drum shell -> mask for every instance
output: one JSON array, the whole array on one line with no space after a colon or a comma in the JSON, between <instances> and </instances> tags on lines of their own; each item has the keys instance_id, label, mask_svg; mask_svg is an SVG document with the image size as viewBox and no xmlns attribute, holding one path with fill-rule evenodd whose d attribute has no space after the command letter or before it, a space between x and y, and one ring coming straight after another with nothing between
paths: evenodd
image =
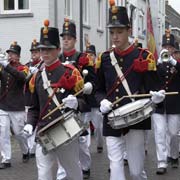
<instances>
[{"instance_id":1,"label":"drum shell","mask_svg":"<svg viewBox=\"0 0 180 180\"><path fill-rule=\"evenodd\" d=\"M154 110L154 105L150 99L141 99L143 100L138 100L134 102L130 103L116 109L110 113L108 115L108 124L114 129L120 129L132 126L132 127L137 124L140 123L150 117L152 113ZM133 105L134 106L132 112L131 109L131 105ZM126 112L123 112L124 111ZM118 114L120 115L117 115Z\"/></svg>"},{"instance_id":2,"label":"drum shell","mask_svg":"<svg viewBox=\"0 0 180 180\"><path fill-rule=\"evenodd\" d=\"M38 139L40 144L42 145L44 153L46 153L60 146L68 144L74 140L76 138L80 136L84 129L84 126L82 122L79 118L78 115L71 111L62 115L62 116L58 118L53 121L51 126L48 125L38 131Z\"/></svg>"}]
</instances>

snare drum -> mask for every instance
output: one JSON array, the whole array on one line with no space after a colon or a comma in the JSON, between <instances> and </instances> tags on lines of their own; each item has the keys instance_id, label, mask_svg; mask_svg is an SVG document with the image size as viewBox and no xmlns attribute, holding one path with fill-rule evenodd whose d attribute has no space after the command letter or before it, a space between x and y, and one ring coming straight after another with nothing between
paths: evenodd
<instances>
[{"instance_id":1,"label":"snare drum","mask_svg":"<svg viewBox=\"0 0 180 180\"><path fill-rule=\"evenodd\" d=\"M82 123L79 119L77 115L72 111L71 111L64 114L47 125L38 131L38 139L43 148L44 153L46 153L60 146L65 145L69 143L81 134L84 129L84 127Z\"/></svg>"},{"instance_id":2,"label":"snare drum","mask_svg":"<svg viewBox=\"0 0 180 180\"><path fill-rule=\"evenodd\" d=\"M154 109L154 105L150 99L142 99L129 103L114 110L110 113L108 114L108 118L110 126L114 129L119 129L124 128L129 126L134 125L146 119L150 116Z\"/></svg>"}]
</instances>

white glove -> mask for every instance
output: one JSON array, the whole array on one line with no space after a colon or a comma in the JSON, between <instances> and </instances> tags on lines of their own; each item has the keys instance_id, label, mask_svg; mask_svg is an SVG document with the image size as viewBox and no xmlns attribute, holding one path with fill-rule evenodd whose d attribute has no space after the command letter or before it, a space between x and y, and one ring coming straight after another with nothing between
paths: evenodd
<instances>
[{"instance_id":1,"label":"white glove","mask_svg":"<svg viewBox=\"0 0 180 180\"><path fill-rule=\"evenodd\" d=\"M88 82L84 84L83 93L84 94L90 95L92 92L93 88L92 83Z\"/></svg>"},{"instance_id":2,"label":"white glove","mask_svg":"<svg viewBox=\"0 0 180 180\"><path fill-rule=\"evenodd\" d=\"M34 74L38 72L38 68L36 67L29 67L29 70L31 74Z\"/></svg>"},{"instance_id":3,"label":"white glove","mask_svg":"<svg viewBox=\"0 0 180 180\"><path fill-rule=\"evenodd\" d=\"M68 95L66 98L62 99L62 101L64 104L64 106L69 108L77 110L78 106L78 102L76 97L72 95Z\"/></svg>"},{"instance_id":4,"label":"white glove","mask_svg":"<svg viewBox=\"0 0 180 180\"><path fill-rule=\"evenodd\" d=\"M33 133L33 126L30 124L26 124L23 129L23 133L27 136L31 136Z\"/></svg>"},{"instance_id":5,"label":"white glove","mask_svg":"<svg viewBox=\"0 0 180 180\"><path fill-rule=\"evenodd\" d=\"M4 67L5 67L9 64L8 59L6 55L7 54L4 54L0 53L0 64Z\"/></svg>"},{"instance_id":6,"label":"white glove","mask_svg":"<svg viewBox=\"0 0 180 180\"><path fill-rule=\"evenodd\" d=\"M168 62L172 65L175 66L176 66L177 62L171 55Z\"/></svg>"},{"instance_id":7,"label":"white glove","mask_svg":"<svg viewBox=\"0 0 180 180\"><path fill-rule=\"evenodd\" d=\"M100 111L104 114L105 114L112 110L112 104L109 100L105 99L103 99L100 103Z\"/></svg>"},{"instance_id":8,"label":"white glove","mask_svg":"<svg viewBox=\"0 0 180 180\"><path fill-rule=\"evenodd\" d=\"M158 91L150 91L151 96L152 95L151 99L153 103L157 104L161 102L165 99L165 90L162 90Z\"/></svg>"}]
</instances>

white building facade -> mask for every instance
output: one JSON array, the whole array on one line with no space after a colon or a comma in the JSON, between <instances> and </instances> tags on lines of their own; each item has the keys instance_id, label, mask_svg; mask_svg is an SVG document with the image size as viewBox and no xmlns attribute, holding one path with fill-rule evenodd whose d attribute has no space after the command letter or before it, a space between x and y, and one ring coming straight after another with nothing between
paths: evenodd
<instances>
[{"instance_id":1,"label":"white building facade","mask_svg":"<svg viewBox=\"0 0 180 180\"><path fill-rule=\"evenodd\" d=\"M50 26L59 28L59 32L61 33L64 20L67 17L76 23L77 33L77 50L81 49L80 48L80 40L79 36L80 32L80 4L81 0L0 0L0 47L4 53L8 49L13 41L17 41L22 48L21 55L21 60L24 64L30 60L30 52L29 50L33 39L37 39L39 42L40 33L40 29L43 25L43 21L46 19L50 19ZM106 15L107 7L107 1L101 0L82 0L83 4L83 42L84 44L83 49L85 49L84 37L88 38L91 44L96 44L97 52L104 51L107 47L106 35L107 35L106 23L107 19Z\"/></svg>"},{"instance_id":2,"label":"white building facade","mask_svg":"<svg viewBox=\"0 0 180 180\"><path fill-rule=\"evenodd\" d=\"M59 28L59 32L61 33L65 16L76 23L77 33L77 50L81 49L85 50L85 39L88 39L90 43L96 45L97 52L101 52L109 48L109 35L106 26L108 19L108 11L109 5L108 0L0 0L0 47L3 52L8 49L10 45L13 41L17 41L22 48L21 61L25 63L30 60L30 52L29 50L33 39L39 40L40 34L40 29L43 25L43 21L46 19L50 19L50 26ZM128 9L128 13L133 25L132 34L129 41L133 41L136 37L143 45L143 47L147 47L147 0L115 0L117 5L122 6L126 6ZM155 39L158 50L161 42L162 34L164 33L165 11L165 0L150 0L151 11ZM80 11L80 7L82 7L82 11Z\"/></svg>"}]
</instances>

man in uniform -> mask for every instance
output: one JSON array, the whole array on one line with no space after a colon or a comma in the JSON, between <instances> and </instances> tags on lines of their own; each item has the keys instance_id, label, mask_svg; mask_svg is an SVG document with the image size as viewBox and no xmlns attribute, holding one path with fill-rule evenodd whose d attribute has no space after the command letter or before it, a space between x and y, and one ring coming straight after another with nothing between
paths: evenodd
<instances>
[{"instance_id":1,"label":"man in uniform","mask_svg":"<svg viewBox=\"0 0 180 180\"><path fill-rule=\"evenodd\" d=\"M38 46L43 62L44 60L45 67L43 70L39 70L31 79L29 85L31 93L32 93L33 103L29 109L28 112L27 124L25 125L24 130L27 134L32 134L33 129L37 128L37 132L62 115L63 111L59 109L50 115L45 116L60 104L63 102L65 110L65 112L71 109L80 110L83 105L82 103L84 102L82 98L76 98L73 94L81 89L83 85L83 80L78 70L71 66L64 66L59 60L58 56L60 49L59 33L58 29L53 27L49 27L49 21L44 21L44 26L41 30L40 45ZM79 149L77 137L64 146L59 146L54 149L54 151L51 151L44 155L42 149L43 148L41 144L37 142L36 149L36 159L38 171L38 180L52 180L56 179L58 162L60 162L66 172L67 179L78 180L82 180L82 173L79 162Z\"/></svg>"},{"instance_id":2,"label":"man in uniform","mask_svg":"<svg viewBox=\"0 0 180 180\"><path fill-rule=\"evenodd\" d=\"M28 108L30 107L32 102L31 95L28 90L29 86L28 87L29 81L33 75L34 74L38 71L38 70L43 68L43 62L40 58L40 50L38 49L39 41L38 43L36 39L34 39L31 44L30 52L31 54L31 60L26 64L29 68L29 73L26 79L25 94L25 100L26 112L28 112ZM36 144L34 140L35 140L35 133L30 137L28 139L28 143L30 156L31 158L35 157L35 146Z\"/></svg>"},{"instance_id":3,"label":"man in uniform","mask_svg":"<svg viewBox=\"0 0 180 180\"><path fill-rule=\"evenodd\" d=\"M125 7L116 6L114 2L111 1L109 12L109 22L108 26L112 43L115 47L108 51L102 53L97 62L97 70L98 84L96 96L100 104L100 111L104 114L103 129L103 134L106 138L107 149L108 157L110 161L110 180L125 180L123 156L124 150L124 139L125 141L130 174L132 180L146 180L147 176L144 167L145 150L144 143L144 130L150 128L151 122L149 118L132 126L126 128L114 129L110 126L107 115L112 110L120 107L133 101L133 99L125 98L121 101L113 106L112 102L126 95L147 93L151 90L155 90L157 78L155 60L151 52L144 49L140 49L129 43L128 38L131 33L130 23L128 17L127 12ZM160 103L164 98L164 91L157 92L155 91L151 91L153 102ZM118 74L122 72L122 75Z\"/></svg>"},{"instance_id":4,"label":"man in uniform","mask_svg":"<svg viewBox=\"0 0 180 180\"><path fill-rule=\"evenodd\" d=\"M178 168L179 146L179 140L177 134L179 129L180 113L180 108L179 110L180 102L180 95L174 95L172 96L166 96L165 101L157 106L155 113L153 113L152 118L154 126L155 140L156 145L157 163L158 167L156 173L159 174L165 174L167 170L167 163L168 154L170 157L170 163L173 168ZM164 89L168 92L179 91L180 87L179 83L180 81L180 74L179 63L172 57L175 47L175 41L174 37L169 30L166 30L166 33L163 35L162 48L160 55L157 61L157 69L160 80L160 86L159 84L160 89Z\"/></svg>"},{"instance_id":5,"label":"man in uniform","mask_svg":"<svg viewBox=\"0 0 180 180\"><path fill-rule=\"evenodd\" d=\"M90 88L86 88L89 90L85 92L84 93L84 97L86 101L86 105L84 107L83 113L81 114L82 120L84 123L88 123L91 119L90 115L91 107L94 102L91 95L93 92L93 88L95 85L95 81L96 77L95 73L93 59L85 53L78 52L75 48L76 40L76 24L68 19L65 19L65 21L63 25L63 30L61 34L59 35L62 37L63 45L63 51L60 55L60 61L66 64L71 64L75 66L80 71L82 75L84 70L88 71L88 73L85 78L85 82L89 82L86 85ZM90 175L90 171L91 159L90 155L88 139L88 135L87 131L81 135L79 139L80 153L80 160L83 172L84 178L88 178Z\"/></svg>"},{"instance_id":6,"label":"man in uniform","mask_svg":"<svg viewBox=\"0 0 180 180\"><path fill-rule=\"evenodd\" d=\"M91 120L93 125L95 129L94 132L95 130L95 136L97 144L97 151L98 153L102 153L103 149L103 142L102 127L103 117L101 112L99 112L99 107L97 102L94 96L95 95L90 95L91 98L93 103L91 106ZM93 60L95 66L96 60L96 49L94 45L88 43L86 47L86 54L87 52L89 56L90 56Z\"/></svg>"},{"instance_id":7,"label":"man in uniform","mask_svg":"<svg viewBox=\"0 0 180 180\"><path fill-rule=\"evenodd\" d=\"M16 43L18 42L13 42L10 47L6 52L8 53L8 59L2 60L0 62L0 78L1 82L0 101L0 142L2 161L0 165L0 169L7 168L11 166L11 153L10 130L10 126L11 126L14 134L20 145L21 150L23 154L23 162L27 162L29 158L28 147L27 140L21 136L21 132L23 128L25 121L26 114L25 113L25 105L23 93L23 89L24 85L27 75L28 71L28 67L21 64L20 61L20 57L21 47Z\"/></svg>"}]
</instances>

